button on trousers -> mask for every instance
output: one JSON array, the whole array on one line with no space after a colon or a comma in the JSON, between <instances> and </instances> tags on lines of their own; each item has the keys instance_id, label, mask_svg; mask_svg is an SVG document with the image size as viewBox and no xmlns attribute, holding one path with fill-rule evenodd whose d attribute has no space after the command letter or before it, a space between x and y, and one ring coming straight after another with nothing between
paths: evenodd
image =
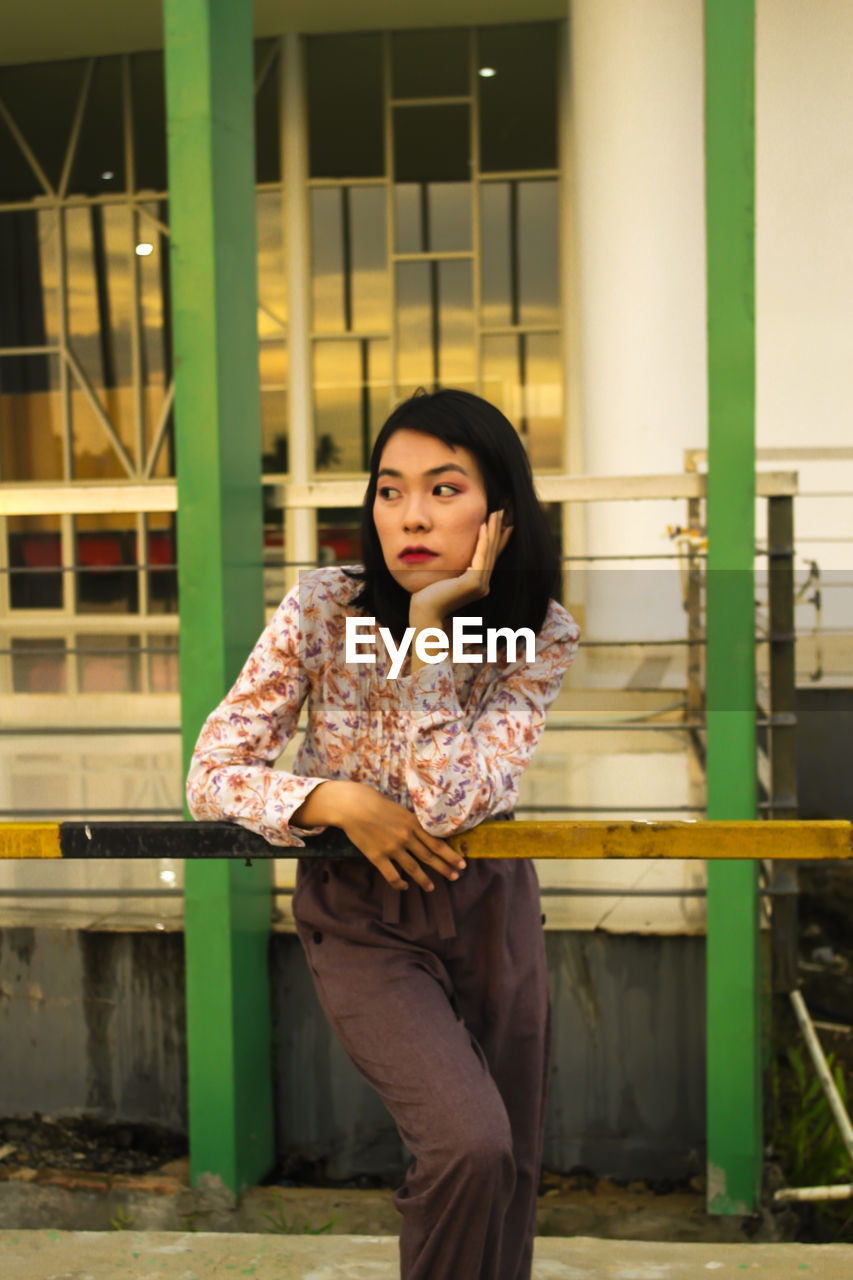
<instances>
[{"instance_id":1,"label":"button on trousers","mask_svg":"<svg viewBox=\"0 0 853 1280\"><path fill-rule=\"evenodd\" d=\"M393 1201L402 1215L400 1250L401 1280L530 1280L549 1062L550 1017L539 889L535 869L530 860L471 860L457 882L447 883L456 936L442 938L426 895L414 882L402 893L399 921L383 920L383 879L368 862L301 859L292 909L323 1010L358 1072L380 1093L414 1159Z\"/></svg>"}]
</instances>

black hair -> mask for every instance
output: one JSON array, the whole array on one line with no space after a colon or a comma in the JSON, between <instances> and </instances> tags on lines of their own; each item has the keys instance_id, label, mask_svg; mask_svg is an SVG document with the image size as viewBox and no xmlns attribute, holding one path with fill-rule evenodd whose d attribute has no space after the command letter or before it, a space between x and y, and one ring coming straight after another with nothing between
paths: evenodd
<instances>
[{"instance_id":1,"label":"black hair","mask_svg":"<svg viewBox=\"0 0 853 1280\"><path fill-rule=\"evenodd\" d=\"M560 565L559 552L534 488L530 464L516 430L500 410L481 397L460 389L444 389L431 393L420 390L396 408L384 424L372 449L369 481L362 510L361 531L363 569L347 570L349 576L362 580L363 587L351 604L389 629L399 643L408 624L410 595L393 578L385 563L373 516L379 465L385 445L396 430L404 428L435 437L450 446L464 446L477 458L485 481L488 511L505 508L514 531L493 569L488 596L459 611L469 615L474 608L486 627L530 627L537 635L543 624L551 597L557 587Z\"/></svg>"}]
</instances>

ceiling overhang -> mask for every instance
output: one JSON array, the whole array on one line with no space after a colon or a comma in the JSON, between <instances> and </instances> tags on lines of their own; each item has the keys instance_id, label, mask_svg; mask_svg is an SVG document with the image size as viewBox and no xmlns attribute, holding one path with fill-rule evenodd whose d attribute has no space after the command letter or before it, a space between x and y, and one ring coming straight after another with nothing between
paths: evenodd
<instances>
[{"instance_id":1,"label":"ceiling overhang","mask_svg":"<svg viewBox=\"0 0 853 1280\"><path fill-rule=\"evenodd\" d=\"M162 0L133 0L129 4L110 0L4 0L0 8L0 64L26 63L163 48ZM296 30L307 34L364 30L491 25L561 19L567 16L569 0L358 0L256 0L253 6L255 37L266 37Z\"/></svg>"}]
</instances>

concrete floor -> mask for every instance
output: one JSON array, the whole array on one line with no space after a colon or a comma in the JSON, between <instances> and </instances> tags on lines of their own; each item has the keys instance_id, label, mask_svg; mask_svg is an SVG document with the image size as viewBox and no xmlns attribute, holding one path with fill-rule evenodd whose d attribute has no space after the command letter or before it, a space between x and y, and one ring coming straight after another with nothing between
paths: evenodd
<instances>
[{"instance_id":1,"label":"concrete floor","mask_svg":"<svg viewBox=\"0 0 853 1280\"><path fill-rule=\"evenodd\" d=\"M394 1237L360 1236L302 1236L114 1231L110 1233L0 1230L0 1272L5 1280L206 1280L248 1276L263 1280L391 1280L398 1276L397 1241ZM743 1271L763 1273L775 1280L802 1280L807 1273L824 1280L848 1280L853 1273L853 1245L749 1244L696 1244L601 1240L577 1237L536 1239L533 1280L680 1280L694 1280L705 1272L719 1274L722 1280Z\"/></svg>"}]
</instances>

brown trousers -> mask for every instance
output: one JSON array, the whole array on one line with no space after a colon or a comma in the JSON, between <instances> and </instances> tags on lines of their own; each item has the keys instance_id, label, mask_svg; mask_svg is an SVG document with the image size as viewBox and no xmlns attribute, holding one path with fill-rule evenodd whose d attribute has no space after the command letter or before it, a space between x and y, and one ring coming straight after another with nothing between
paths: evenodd
<instances>
[{"instance_id":1,"label":"brown trousers","mask_svg":"<svg viewBox=\"0 0 853 1280\"><path fill-rule=\"evenodd\" d=\"M529 860L471 860L458 881L440 885L428 895L412 882L406 891L393 891L369 863L301 859L292 907L321 1005L347 1053L363 1077L380 1093L414 1159L393 1201L403 1216L400 1240L401 1280L530 1280L548 1073L550 1016L540 900L535 868Z\"/></svg>"}]
</instances>

